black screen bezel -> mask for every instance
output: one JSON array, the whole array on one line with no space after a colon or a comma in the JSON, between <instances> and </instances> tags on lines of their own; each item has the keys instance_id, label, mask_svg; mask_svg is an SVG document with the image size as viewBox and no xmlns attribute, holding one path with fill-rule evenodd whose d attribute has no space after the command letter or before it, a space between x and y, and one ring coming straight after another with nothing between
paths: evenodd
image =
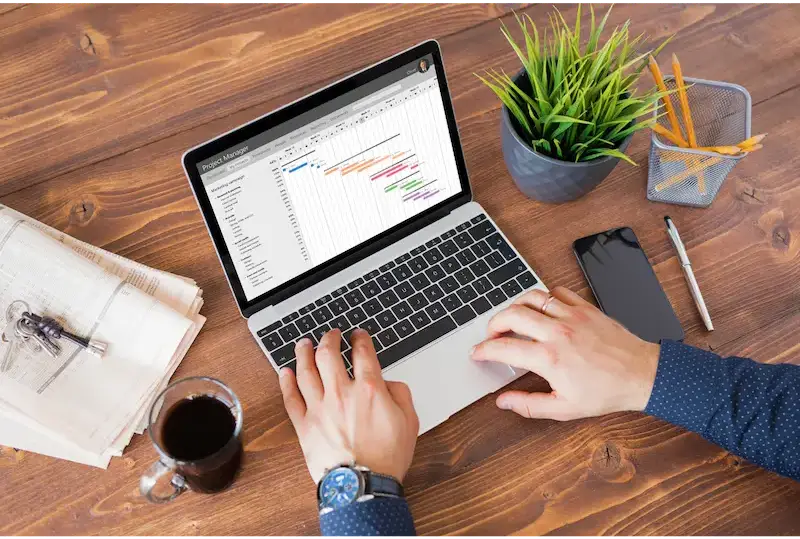
<instances>
[{"instance_id":1,"label":"black screen bezel","mask_svg":"<svg viewBox=\"0 0 800 539\"><path fill-rule=\"evenodd\" d=\"M352 265L410 234L449 214L453 209L469 202L472 197L466 166L438 42L430 40L416 46L259 118L186 152L183 157L183 166L206 223L210 235L242 315L247 317L269 306L280 302ZM406 221L278 286L274 289L250 300L246 299L241 283L200 176L197 164L278 125L421 58L428 55L433 57L462 191Z\"/></svg>"}]
</instances>

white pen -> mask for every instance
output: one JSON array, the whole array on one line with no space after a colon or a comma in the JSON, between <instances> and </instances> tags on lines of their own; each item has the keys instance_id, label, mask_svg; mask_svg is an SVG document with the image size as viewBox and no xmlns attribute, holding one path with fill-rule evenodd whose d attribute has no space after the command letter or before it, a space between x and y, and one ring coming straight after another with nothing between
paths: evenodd
<instances>
[{"instance_id":1,"label":"white pen","mask_svg":"<svg viewBox=\"0 0 800 539\"><path fill-rule=\"evenodd\" d=\"M714 329L709 312L703 298L697 282L685 247L674 224L668 215L664 217L668 234L677 252L678 258L682 267L690 292L703 321L708 331L713 331Z\"/></svg>"}]
</instances>

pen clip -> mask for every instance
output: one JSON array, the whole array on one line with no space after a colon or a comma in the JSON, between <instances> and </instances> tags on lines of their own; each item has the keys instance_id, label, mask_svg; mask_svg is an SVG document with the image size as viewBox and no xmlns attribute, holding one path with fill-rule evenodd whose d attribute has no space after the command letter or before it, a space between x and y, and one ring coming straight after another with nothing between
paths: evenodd
<instances>
[{"instance_id":1,"label":"pen clip","mask_svg":"<svg viewBox=\"0 0 800 539\"><path fill-rule=\"evenodd\" d=\"M678 233L677 229L672 221L669 217L665 217L665 221L667 225L667 231L670 238L677 253L680 262L682 266L691 265L686 249Z\"/></svg>"}]
</instances>

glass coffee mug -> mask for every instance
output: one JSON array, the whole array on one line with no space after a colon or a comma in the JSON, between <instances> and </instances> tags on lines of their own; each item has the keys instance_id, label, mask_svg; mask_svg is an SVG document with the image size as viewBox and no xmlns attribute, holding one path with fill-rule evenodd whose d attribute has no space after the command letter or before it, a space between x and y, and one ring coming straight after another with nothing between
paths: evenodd
<instances>
[{"instance_id":1,"label":"glass coffee mug","mask_svg":"<svg viewBox=\"0 0 800 539\"><path fill-rule=\"evenodd\" d=\"M214 493L225 489L233 482L240 467L243 452L240 436L242 425L242 408L239 400L230 388L216 379L205 377L191 377L172 383L156 398L149 412L148 432L160 458L140 480L140 491L151 503L163 503L171 501L187 489L203 493ZM166 474L173 474L165 491L159 495L157 486Z\"/></svg>"}]
</instances>

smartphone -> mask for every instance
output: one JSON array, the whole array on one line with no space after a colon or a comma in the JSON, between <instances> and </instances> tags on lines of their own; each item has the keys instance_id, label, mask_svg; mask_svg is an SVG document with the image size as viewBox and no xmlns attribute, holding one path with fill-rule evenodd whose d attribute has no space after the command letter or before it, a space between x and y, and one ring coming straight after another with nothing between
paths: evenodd
<instances>
[{"instance_id":1,"label":"smartphone","mask_svg":"<svg viewBox=\"0 0 800 539\"><path fill-rule=\"evenodd\" d=\"M652 268L633 230L627 226L578 239L573 244L573 250L580 266L601 309L642 339L656 343L664 339L683 341L684 332L677 317Z\"/></svg>"}]
</instances>

